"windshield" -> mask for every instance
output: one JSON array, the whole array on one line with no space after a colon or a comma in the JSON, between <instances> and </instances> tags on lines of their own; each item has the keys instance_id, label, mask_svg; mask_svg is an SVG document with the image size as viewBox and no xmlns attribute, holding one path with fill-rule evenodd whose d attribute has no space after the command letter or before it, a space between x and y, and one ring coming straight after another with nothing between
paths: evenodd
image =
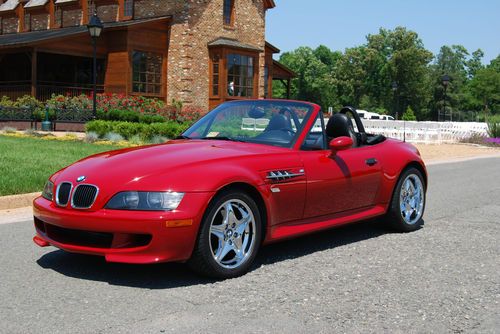
<instances>
[{"instance_id":1,"label":"windshield","mask_svg":"<svg viewBox=\"0 0 500 334\"><path fill-rule=\"evenodd\" d=\"M261 100L257 101L236 101L224 103L210 112L183 133L182 138L201 139L230 140L266 144L275 146L290 147L298 136L305 122L309 118L313 108L310 104L298 102L268 100Z\"/></svg>"}]
</instances>

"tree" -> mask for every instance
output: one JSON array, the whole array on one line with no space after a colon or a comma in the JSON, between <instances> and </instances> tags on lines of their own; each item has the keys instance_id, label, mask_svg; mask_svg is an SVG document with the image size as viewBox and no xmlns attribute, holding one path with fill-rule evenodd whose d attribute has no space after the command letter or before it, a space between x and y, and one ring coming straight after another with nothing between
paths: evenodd
<instances>
[{"instance_id":1,"label":"tree","mask_svg":"<svg viewBox=\"0 0 500 334\"><path fill-rule=\"evenodd\" d=\"M470 79L474 77L477 71L483 68L484 68L484 66L482 62L482 58L484 57L484 52L480 49L478 49L472 53L472 55L471 59L467 61L466 66L467 66L468 78Z\"/></svg>"},{"instance_id":2,"label":"tree","mask_svg":"<svg viewBox=\"0 0 500 334\"><path fill-rule=\"evenodd\" d=\"M472 97L476 99L482 106L485 116L489 113L495 114L500 112L500 68L496 67L494 60L490 65L485 68L478 70L476 74L469 84L469 87Z\"/></svg>"},{"instance_id":3,"label":"tree","mask_svg":"<svg viewBox=\"0 0 500 334\"><path fill-rule=\"evenodd\" d=\"M333 52L325 46L320 46L314 50L308 47L301 47L291 52L284 53L280 58L280 62L293 70L298 75L292 81L291 97L295 99L311 101L316 103L322 106L324 111L330 106L338 108L339 104L335 87L333 80L332 72L340 55L338 52ZM274 94L279 92L275 91Z\"/></svg>"},{"instance_id":4,"label":"tree","mask_svg":"<svg viewBox=\"0 0 500 334\"><path fill-rule=\"evenodd\" d=\"M409 106L408 106L402 117L403 120L408 121L416 121L417 119L411 107Z\"/></svg>"}]
</instances>

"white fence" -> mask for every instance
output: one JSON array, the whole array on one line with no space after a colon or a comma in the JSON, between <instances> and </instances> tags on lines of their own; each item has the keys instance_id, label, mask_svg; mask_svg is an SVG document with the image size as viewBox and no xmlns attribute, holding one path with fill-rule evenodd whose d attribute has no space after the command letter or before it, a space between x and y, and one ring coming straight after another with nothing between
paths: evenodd
<instances>
[{"instance_id":1,"label":"white fence","mask_svg":"<svg viewBox=\"0 0 500 334\"><path fill-rule=\"evenodd\" d=\"M418 143L434 143L436 144L457 142L463 139L476 135L487 136L487 124L476 122L434 122L428 121L424 122L410 121L392 121L370 120L362 120L367 133L383 134L385 136L403 140L405 132L406 141Z\"/></svg>"},{"instance_id":2,"label":"white fence","mask_svg":"<svg viewBox=\"0 0 500 334\"><path fill-rule=\"evenodd\" d=\"M487 136L487 124L476 122L435 122L427 121L423 122L409 121L362 120L367 133L381 134L385 136L402 140L406 137L406 141L417 143L437 144L458 142L462 139L468 138L476 135ZM243 118L241 129L257 131L263 131L270 121L267 119L263 119ZM321 131L321 124L319 119L314 126L313 131ZM325 124L329 121L325 118Z\"/></svg>"}]
</instances>

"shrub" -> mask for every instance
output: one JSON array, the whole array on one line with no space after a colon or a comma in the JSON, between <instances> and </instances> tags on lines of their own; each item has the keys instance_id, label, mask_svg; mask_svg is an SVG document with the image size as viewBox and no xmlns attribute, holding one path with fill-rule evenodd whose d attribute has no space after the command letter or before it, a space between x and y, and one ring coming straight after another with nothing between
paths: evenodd
<instances>
[{"instance_id":1,"label":"shrub","mask_svg":"<svg viewBox=\"0 0 500 334\"><path fill-rule=\"evenodd\" d=\"M112 127L114 123L101 120L97 120L89 122L85 125L85 126L87 134L89 132L93 132L97 134L100 138L104 137L105 134L112 131Z\"/></svg>"},{"instance_id":2,"label":"shrub","mask_svg":"<svg viewBox=\"0 0 500 334\"><path fill-rule=\"evenodd\" d=\"M150 143L155 144L159 144L164 143L167 139L161 136L156 135L151 138Z\"/></svg>"},{"instance_id":3,"label":"shrub","mask_svg":"<svg viewBox=\"0 0 500 334\"><path fill-rule=\"evenodd\" d=\"M411 107L409 105L402 117L403 120L408 121L416 121L417 119Z\"/></svg>"},{"instance_id":4,"label":"shrub","mask_svg":"<svg viewBox=\"0 0 500 334\"><path fill-rule=\"evenodd\" d=\"M120 122L114 121L97 120L86 123L86 132L94 132L101 138L110 132L119 134L126 139L135 138L133 137L138 136L144 140L149 140L155 136L160 136L168 138L173 138L177 136L189 126L187 123L168 122L147 124L143 123Z\"/></svg>"},{"instance_id":5,"label":"shrub","mask_svg":"<svg viewBox=\"0 0 500 334\"><path fill-rule=\"evenodd\" d=\"M130 143L136 145L140 145L144 143L140 136L138 135L134 135L128 139Z\"/></svg>"},{"instance_id":6,"label":"shrub","mask_svg":"<svg viewBox=\"0 0 500 334\"><path fill-rule=\"evenodd\" d=\"M6 126L2 128L2 131L6 133L14 133L18 130L17 129L13 127Z\"/></svg>"},{"instance_id":7,"label":"shrub","mask_svg":"<svg viewBox=\"0 0 500 334\"><path fill-rule=\"evenodd\" d=\"M188 106L182 107L179 101L173 101L177 104L173 106L167 106L159 112L162 116L169 120L176 121L182 123L187 122L192 123L198 119L199 119L204 110L203 108L196 106Z\"/></svg>"},{"instance_id":8,"label":"shrub","mask_svg":"<svg viewBox=\"0 0 500 334\"><path fill-rule=\"evenodd\" d=\"M0 100L0 107L13 107L14 105L14 101L13 101L7 96L2 96L2 98Z\"/></svg>"},{"instance_id":9,"label":"shrub","mask_svg":"<svg viewBox=\"0 0 500 334\"><path fill-rule=\"evenodd\" d=\"M88 132L85 137L84 140L84 141L89 143L93 143L99 140L99 135L95 132Z\"/></svg>"},{"instance_id":10,"label":"shrub","mask_svg":"<svg viewBox=\"0 0 500 334\"><path fill-rule=\"evenodd\" d=\"M109 133L108 133L103 137L107 140L113 142L117 142L122 141L124 140L123 136L117 133L111 132Z\"/></svg>"},{"instance_id":11,"label":"shrub","mask_svg":"<svg viewBox=\"0 0 500 334\"><path fill-rule=\"evenodd\" d=\"M494 116L490 116L487 120L487 132L489 137L492 138L500 138L500 115L492 115Z\"/></svg>"}]
</instances>

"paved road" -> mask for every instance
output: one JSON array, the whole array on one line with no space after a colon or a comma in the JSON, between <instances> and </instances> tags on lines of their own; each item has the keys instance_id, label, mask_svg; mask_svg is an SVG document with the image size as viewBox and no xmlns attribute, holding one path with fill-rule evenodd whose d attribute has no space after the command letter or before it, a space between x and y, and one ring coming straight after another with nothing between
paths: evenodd
<instances>
[{"instance_id":1,"label":"paved road","mask_svg":"<svg viewBox=\"0 0 500 334\"><path fill-rule=\"evenodd\" d=\"M0 225L0 333L186 333L227 332L249 333L354 332L460 332L499 333L500 322L500 159L483 159L458 163L430 166L430 184L425 226L417 232L406 234L389 233L374 222L358 224L266 247L258 256L258 263L250 273L240 278L219 282L208 281L192 275L183 265L169 264L142 266L107 264L98 258L68 254L53 248L41 249L31 243L33 230L30 222Z\"/></svg>"}]
</instances>

